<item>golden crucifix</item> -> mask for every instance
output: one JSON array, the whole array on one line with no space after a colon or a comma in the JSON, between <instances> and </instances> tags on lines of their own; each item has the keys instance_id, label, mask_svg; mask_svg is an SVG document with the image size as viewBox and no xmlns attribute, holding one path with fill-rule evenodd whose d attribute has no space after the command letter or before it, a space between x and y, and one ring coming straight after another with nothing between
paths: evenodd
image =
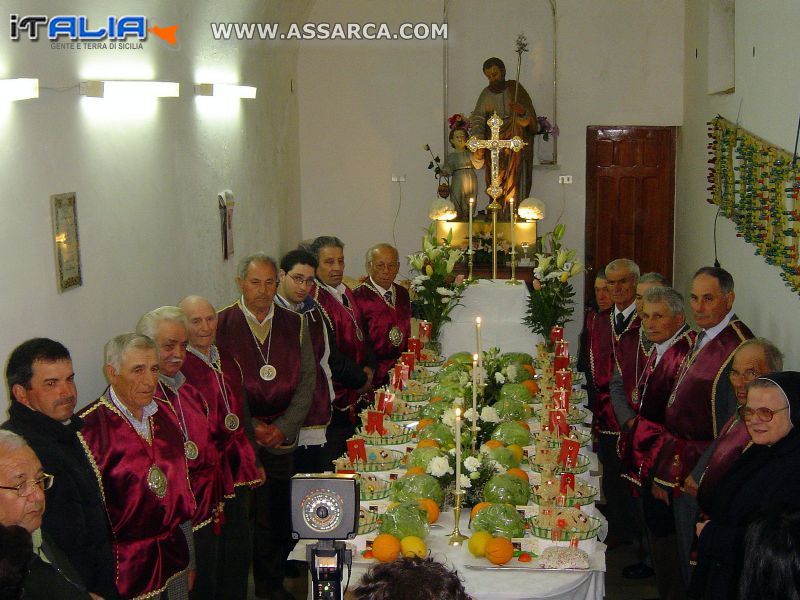
<instances>
[{"instance_id":1,"label":"golden crucifix","mask_svg":"<svg viewBox=\"0 0 800 600\"><path fill-rule=\"evenodd\" d=\"M496 199L502 192L499 175L499 160L500 150L508 148L515 152L519 152L526 144L518 135L508 140L499 140L499 133L503 120L494 112L487 122L490 128L491 134L490 138L486 140L481 140L472 135L467 142L466 146L473 153L480 149L489 149L491 165L491 185L485 190L492 200L487 208L492 214L492 278L497 279L497 213L501 206Z\"/></svg>"}]
</instances>

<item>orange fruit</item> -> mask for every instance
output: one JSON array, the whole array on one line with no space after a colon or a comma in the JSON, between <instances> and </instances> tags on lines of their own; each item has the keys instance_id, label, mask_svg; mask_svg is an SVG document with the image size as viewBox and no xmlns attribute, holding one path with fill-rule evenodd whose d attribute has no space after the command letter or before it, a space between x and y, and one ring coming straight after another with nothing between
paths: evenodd
<instances>
[{"instance_id":1,"label":"orange fruit","mask_svg":"<svg viewBox=\"0 0 800 600\"><path fill-rule=\"evenodd\" d=\"M530 375L534 376L536 373L535 368L530 364L526 364L522 366Z\"/></svg>"},{"instance_id":2,"label":"orange fruit","mask_svg":"<svg viewBox=\"0 0 800 600\"><path fill-rule=\"evenodd\" d=\"M530 426L526 421L522 419L519 419L515 421L527 430L530 431Z\"/></svg>"},{"instance_id":3,"label":"orange fruit","mask_svg":"<svg viewBox=\"0 0 800 600\"><path fill-rule=\"evenodd\" d=\"M530 554L526 552L523 552L519 555L518 560L520 562L531 562L532 558Z\"/></svg>"},{"instance_id":4,"label":"orange fruit","mask_svg":"<svg viewBox=\"0 0 800 600\"><path fill-rule=\"evenodd\" d=\"M524 455L524 450L520 445L516 444L511 444L507 446L507 450L511 451L517 461L517 462L521 462Z\"/></svg>"},{"instance_id":5,"label":"orange fruit","mask_svg":"<svg viewBox=\"0 0 800 600\"><path fill-rule=\"evenodd\" d=\"M485 556L494 564L499 565L507 563L513 558L514 550L512 542L506 538L502 537L494 537L486 543L485 550Z\"/></svg>"},{"instance_id":6,"label":"orange fruit","mask_svg":"<svg viewBox=\"0 0 800 600\"><path fill-rule=\"evenodd\" d=\"M434 523L438 520L440 511L437 503L433 500L429 498L419 498L417 501L419 506L426 511L427 515L427 519L428 523Z\"/></svg>"},{"instance_id":7,"label":"orange fruit","mask_svg":"<svg viewBox=\"0 0 800 600\"><path fill-rule=\"evenodd\" d=\"M484 446L488 448L500 448L504 446L504 444L498 440L490 439L490 440L485 441Z\"/></svg>"},{"instance_id":8,"label":"orange fruit","mask_svg":"<svg viewBox=\"0 0 800 600\"><path fill-rule=\"evenodd\" d=\"M439 448L439 444L436 440L432 439L423 439L425 440L420 440L417 445L417 447L421 448L430 447L434 447Z\"/></svg>"},{"instance_id":9,"label":"orange fruit","mask_svg":"<svg viewBox=\"0 0 800 600\"><path fill-rule=\"evenodd\" d=\"M429 425L433 424L435 420L427 418L422 418L418 423L416 427L416 431L418 432L420 431Z\"/></svg>"},{"instance_id":10,"label":"orange fruit","mask_svg":"<svg viewBox=\"0 0 800 600\"><path fill-rule=\"evenodd\" d=\"M528 391L533 395L537 395L540 391L537 383L533 380L526 380L522 383Z\"/></svg>"},{"instance_id":11,"label":"orange fruit","mask_svg":"<svg viewBox=\"0 0 800 600\"><path fill-rule=\"evenodd\" d=\"M414 475L419 474L424 474L425 470L421 467L417 466L413 466L408 468L406 472L406 476Z\"/></svg>"},{"instance_id":12,"label":"orange fruit","mask_svg":"<svg viewBox=\"0 0 800 600\"><path fill-rule=\"evenodd\" d=\"M379 534L372 543L372 552L374 557L381 562L389 562L394 560L400 556L401 550L400 540L396 537L390 534Z\"/></svg>"},{"instance_id":13,"label":"orange fruit","mask_svg":"<svg viewBox=\"0 0 800 600\"><path fill-rule=\"evenodd\" d=\"M529 477L527 473L523 470L518 468L511 468L507 470L507 474L509 475L518 477L523 480L527 483L529 483Z\"/></svg>"},{"instance_id":14,"label":"orange fruit","mask_svg":"<svg viewBox=\"0 0 800 600\"><path fill-rule=\"evenodd\" d=\"M432 396L429 401L431 403L436 403L444 400L443 396Z\"/></svg>"},{"instance_id":15,"label":"orange fruit","mask_svg":"<svg viewBox=\"0 0 800 600\"><path fill-rule=\"evenodd\" d=\"M474 519L475 516L482 510L492 505L492 503L488 502L480 502L474 506L471 511L470 515L470 519Z\"/></svg>"}]
</instances>

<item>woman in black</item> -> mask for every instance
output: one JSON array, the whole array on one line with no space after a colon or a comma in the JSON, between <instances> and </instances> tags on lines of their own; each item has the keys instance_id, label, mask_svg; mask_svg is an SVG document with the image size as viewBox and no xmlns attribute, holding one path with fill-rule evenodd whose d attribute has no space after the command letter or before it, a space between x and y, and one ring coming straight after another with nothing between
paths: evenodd
<instances>
[{"instance_id":1,"label":"woman in black","mask_svg":"<svg viewBox=\"0 0 800 600\"><path fill-rule=\"evenodd\" d=\"M731 469L721 483L708 521L698 524L698 563L693 576L689 592L690 597L728 600L736 597L739 574L742 570L744 547L744 535L748 524L759 512L786 509L800 509L800 404L800 372L782 372L763 376L750 384L746 403L740 410L753 442Z\"/></svg>"}]
</instances>

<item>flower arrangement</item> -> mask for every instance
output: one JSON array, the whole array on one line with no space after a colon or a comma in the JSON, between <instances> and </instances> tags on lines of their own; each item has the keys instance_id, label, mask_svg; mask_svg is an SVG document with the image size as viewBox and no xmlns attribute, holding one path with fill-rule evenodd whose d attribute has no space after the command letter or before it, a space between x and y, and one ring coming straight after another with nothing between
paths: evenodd
<instances>
[{"instance_id":1,"label":"flower arrangement","mask_svg":"<svg viewBox=\"0 0 800 600\"><path fill-rule=\"evenodd\" d=\"M435 231L435 223L432 223L423 238L423 249L407 257L411 269L417 273L411 283L413 315L417 318L431 322L431 341L437 342L443 325L450 320L449 313L459 304L463 292L469 284L462 275L453 276L453 270L456 263L463 255L463 250L452 246L452 232L445 238L437 239Z\"/></svg>"},{"instance_id":2,"label":"flower arrangement","mask_svg":"<svg viewBox=\"0 0 800 600\"><path fill-rule=\"evenodd\" d=\"M552 124L546 116L538 116L537 120L539 127L538 134L541 135L544 141L548 141L551 136L558 136L560 132L558 126Z\"/></svg>"},{"instance_id":3,"label":"flower arrangement","mask_svg":"<svg viewBox=\"0 0 800 600\"><path fill-rule=\"evenodd\" d=\"M548 341L550 332L553 326L562 325L571 320L574 310L574 290L568 280L583 271L583 265L576 260L576 251L562 248L560 242L564 235L566 227L560 223L550 232L544 235L541 241L542 249L549 243L550 251L536 254L533 282L528 301L527 313L523 322L535 333L541 335Z\"/></svg>"}]
</instances>

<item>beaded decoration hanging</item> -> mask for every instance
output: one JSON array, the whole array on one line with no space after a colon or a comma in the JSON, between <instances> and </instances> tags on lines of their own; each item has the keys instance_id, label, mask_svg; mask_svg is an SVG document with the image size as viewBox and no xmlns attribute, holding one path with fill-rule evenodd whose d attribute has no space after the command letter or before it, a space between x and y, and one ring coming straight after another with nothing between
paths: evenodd
<instances>
[{"instance_id":1,"label":"beaded decoration hanging","mask_svg":"<svg viewBox=\"0 0 800 600\"><path fill-rule=\"evenodd\" d=\"M734 222L739 237L756 246L755 254L763 256L767 263L779 267L786 286L800 294L800 265L798 261L798 238L800 231L798 200L800 189L800 169L797 164L793 166L791 154L770 144L719 116L708 123L709 151L708 191L712 194L709 203L718 205L722 214Z\"/></svg>"}]
</instances>

